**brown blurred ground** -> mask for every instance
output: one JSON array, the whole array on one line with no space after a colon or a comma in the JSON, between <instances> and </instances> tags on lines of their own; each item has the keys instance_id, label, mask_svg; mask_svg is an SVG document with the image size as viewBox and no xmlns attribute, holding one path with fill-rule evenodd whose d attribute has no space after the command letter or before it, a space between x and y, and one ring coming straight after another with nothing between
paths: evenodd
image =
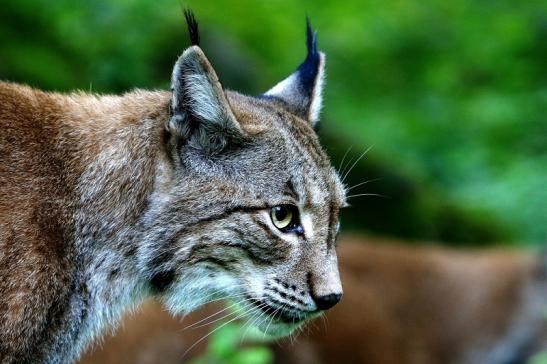
<instances>
[{"instance_id":1,"label":"brown blurred ground","mask_svg":"<svg viewBox=\"0 0 547 364\"><path fill-rule=\"evenodd\" d=\"M535 307L547 304L546 284L540 281L538 258L525 253L505 250L471 251L457 251L431 246L412 247L391 241L346 237L340 242L339 253L344 292L343 301L329 312L325 324L320 318L293 343L287 340L272 346L278 363L320 364L351 363L387 364L392 363L459 363L463 362L484 363L495 347L503 354L495 362L503 363L529 355L541 346L547 346L546 326ZM115 337L108 337L101 346L86 355L81 364L98 363L183 363L204 350L206 345L200 345L183 357L187 349L212 328L181 330L213 311L213 307L192 315L182 322L173 318L157 303L151 301L145 304L142 311L127 318ZM516 327L520 329L518 336L507 337Z\"/></svg>"},{"instance_id":2,"label":"brown blurred ground","mask_svg":"<svg viewBox=\"0 0 547 364\"><path fill-rule=\"evenodd\" d=\"M148 300L137 312L128 314L114 336L109 335L90 349L88 353L79 363L112 364L122 363L141 364L174 363L184 363L190 358L204 351L206 345L206 341L198 345L185 355L185 351L212 328L206 327L184 330L185 327L214 312L221 308L211 306L194 313L184 318L180 317L176 318L169 314L161 304L154 300Z\"/></svg>"}]
</instances>

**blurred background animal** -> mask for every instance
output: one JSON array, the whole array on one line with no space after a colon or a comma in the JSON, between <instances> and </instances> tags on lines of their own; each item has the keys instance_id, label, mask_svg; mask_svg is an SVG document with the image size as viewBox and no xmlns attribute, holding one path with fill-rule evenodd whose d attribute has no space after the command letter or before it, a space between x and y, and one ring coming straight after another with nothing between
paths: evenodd
<instances>
[{"instance_id":1,"label":"blurred background animal","mask_svg":"<svg viewBox=\"0 0 547 364\"><path fill-rule=\"evenodd\" d=\"M339 247L340 266L345 294L339 305L326 314L326 321L318 320L296 337L271 346L276 363L305 364L365 363L380 364L440 364L449 363L494 364L524 363L547 346L547 322L544 317L547 303L547 263L542 256L530 252L508 249L449 249L431 245L412 247L394 240L349 236L341 239ZM219 307L211 307L202 313L184 319L172 317L155 302L149 302L143 310L127 317L118 332L86 355L81 364L104 363L186 363L206 350L205 340L185 355L186 350L210 331L213 327L185 328L217 311Z\"/></svg>"}]
</instances>

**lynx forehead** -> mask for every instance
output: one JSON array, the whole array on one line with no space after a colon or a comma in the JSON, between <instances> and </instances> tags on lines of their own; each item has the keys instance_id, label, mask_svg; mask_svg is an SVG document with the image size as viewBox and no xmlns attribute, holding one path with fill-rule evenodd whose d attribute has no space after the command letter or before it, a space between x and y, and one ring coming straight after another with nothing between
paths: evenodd
<instances>
[{"instance_id":1,"label":"lynx forehead","mask_svg":"<svg viewBox=\"0 0 547 364\"><path fill-rule=\"evenodd\" d=\"M241 316L269 335L285 335L338 302L342 294L335 249L339 211L345 204L345 190L313 131L320 115L325 56L317 50L316 37L307 23L307 57L294 73L260 96L251 97L223 89L215 72L199 46L198 25L190 12L185 12L193 45L178 58L171 76L171 91L136 91L120 96L102 96L79 93L67 95L47 93L8 83L0 83L0 239L0 352L3 362L65 363L76 359L83 348L109 326L113 326L123 312L149 296L158 296L173 313L190 311L210 301L229 298L240 308Z\"/></svg>"}]
</instances>

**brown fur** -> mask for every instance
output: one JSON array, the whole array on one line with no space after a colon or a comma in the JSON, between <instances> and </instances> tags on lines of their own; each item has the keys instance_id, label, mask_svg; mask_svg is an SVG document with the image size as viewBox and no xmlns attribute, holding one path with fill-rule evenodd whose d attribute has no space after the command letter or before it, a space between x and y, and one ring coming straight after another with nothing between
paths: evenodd
<instances>
[{"instance_id":1,"label":"brown fur","mask_svg":"<svg viewBox=\"0 0 547 364\"><path fill-rule=\"evenodd\" d=\"M276 362L287 364L346 363L388 364L501 363L519 362L547 344L547 326L529 300L540 300L539 305L547 305L547 291L539 260L533 255L511 250L470 250L458 251L432 246L417 247L405 246L393 241L348 237L340 241L339 256L345 295L341 303L327 314L325 323L319 321L299 335L295 343L288 340L281 345L275 344ZM189 356L184 359L180 356L193 342L206 333L206 329L180 331L184 327L200 318L195 316L181 323L173 319L156 304L150 301L142 313L127 318L123 329L97 349L85 356L80 364L103 363L179 363L189 361ZM525 328L524 342L518 342L522 338L506 339L519 324ZM508 353L495 358L488 355L498 345L504 346Z\"/></svg>"},{"instance_id":2,"label":"brown fur","mask_svg":"<svg viewBox=\"0 0 547 364\"><path fill-rule=\"evenodd\" d=\"M66 96L38 91L25 86L0 82L0 123L2 130L0 137L0 248L0 339L0 357L4 357L9 352L22 352L45 344L49 337L44 331L54 332L64 324L58 321L59 312L66 308L75 269L73 247L67 244L72 238L73 212L77 203L76 190L79 176L97 151L104 145L117 127L129 127L140 120L143 113L166 113L169 100L169 93L137 93L125 98L111 97L109 103L100 102L96 97L83 94ZM158 125L158 137L164 125ZM116 106L121 103L127 104L122 109ZM93 125L85 121L90 119L94 120Z\"/></svg>"},{"instance_id":3,"label":"brown fur","mask_svg":"<svg viewBox=\"0 0 547 364\"><path fill-rule=\"evenodd\" d=\"M72 233L66 229L70 220L70 211L63 210L74 194L76 176L66 174L66 152L59 147L62 143L58 130L60 120L55 117L63 107L50 95L34 91L29 88L0 82L0 118L3 129L0 135L0 230L0 289L0 312L2 316L0 323L0 331L4 333L0 349L10 351L22 351L39 344L39 338L44 330L56 324L49 313L56 306L61 307L68 294L71 269L71 251L63 248L64 239ZM22 334L30 339L25 344L18 340ZM42 200L43 195L52 196L46 201ZM32 321L34 317L39 319L38 323Z\"/></svg>"}]
</instances>

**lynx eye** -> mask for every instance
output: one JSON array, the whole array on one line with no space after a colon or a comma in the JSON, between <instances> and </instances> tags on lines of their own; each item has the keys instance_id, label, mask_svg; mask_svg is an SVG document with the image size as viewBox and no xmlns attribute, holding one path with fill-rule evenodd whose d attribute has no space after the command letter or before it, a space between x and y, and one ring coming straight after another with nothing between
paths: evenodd
<instances>
[{"instance_id":1,"label":"lynx eye","mask_svg":"<svg viewBox=\"0 0 547 364\"><path fill-rule=\"evenodd\" d=\"M300 223L298 215L298 210L296 206L287 204L283 205L274 206L270 211L270 215L272 222L276 228L285 233L292 232L299 234L303 233L303 229Z\"/></svg>"}]
</instances>

